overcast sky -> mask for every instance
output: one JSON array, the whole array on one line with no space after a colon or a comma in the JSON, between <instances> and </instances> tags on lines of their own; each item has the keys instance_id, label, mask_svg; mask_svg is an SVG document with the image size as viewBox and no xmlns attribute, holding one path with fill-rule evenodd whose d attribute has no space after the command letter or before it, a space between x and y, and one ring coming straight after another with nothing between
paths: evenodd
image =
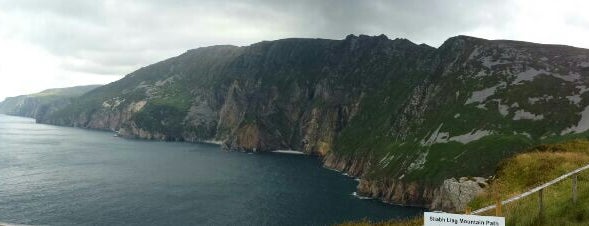
<instances>
[{"instance_id":1,"label":"overcast sky","mask_svg":"<svg viewBox=\"0 0 589 226\"><path fill-rule=\"evenodd\" d=\"M589 0L488 0L410 0L301 0L244 0L240 1L216 0L187 1L181 0L119 0L0 0L0 101L9 96L38 92L48 88L65 87L90 84L105 84L116 80L140 67L180 54L189 49L218 44L248 45L256 42L291 37L304 37L342 39L349 34L386 35L390 38L406 38L418 44L423 43L437 47L447 38L462 34L491 39L511 39L545 43L563 44L589 48Z\"/></svg>"}]
</instances>

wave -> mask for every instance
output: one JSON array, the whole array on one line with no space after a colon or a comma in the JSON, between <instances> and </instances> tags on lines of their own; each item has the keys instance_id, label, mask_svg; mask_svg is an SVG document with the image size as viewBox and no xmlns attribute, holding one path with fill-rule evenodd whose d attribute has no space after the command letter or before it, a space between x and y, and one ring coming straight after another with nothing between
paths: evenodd
<instances>
[{"instance_id":1,"label":"wave","mask_svg":"<svg viewBox=\"0 0 589 226\"><path fill-rule=\"evenodd\" d=\"M297 154L304 155L305 153L300 151L292 150L274 150L276 151L272 151L272 153L276 153L289 154Z\"/></svg>"},{"instance_id":2,"label":"wave","mask_svg":"<svg viewBox=\"0 0 589 226\"><path fill-rule=\"evenodd\" d=\"M356 198L361 199L372 199L374 198L363 196L358 195L357 192L352 192L354 193L350 194Z\"/></svg>"},{"instance_id":3,"label":"wave","mask_svg":"<svg viewBox=\"0 0 589 226\"><path fill-rule=\"evenodd\" d=\"M14 224L10 223L0 222L0 225L3 226L27 226L29 225L19 224Z\"/></svg>"},{"instance_id":4,"label":"wave","mask_svg":"<svg viewBox=\"0 0 589 226\"><path fill-rule=\"evenodd\" d=\"M200 142L208 144L222 145L223 143L223 141L219 140L214 140L210 139L212 140L202 140L198 142Z\"/></svg>"}]
</instances>

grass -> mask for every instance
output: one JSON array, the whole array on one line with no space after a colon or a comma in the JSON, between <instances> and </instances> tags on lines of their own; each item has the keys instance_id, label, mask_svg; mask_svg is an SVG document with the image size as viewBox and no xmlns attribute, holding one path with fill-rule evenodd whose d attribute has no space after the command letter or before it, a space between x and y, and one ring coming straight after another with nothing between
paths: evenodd
<instances>
[{"instance_id":1,"label":"grass","mask_svg":"<svg viewBox=\"0 0 589 226\"><path fill-rule=\"evenodd\" d=\"M504 161L500 165L495 179L487 190L469 204L472 209L476 209L493 204L497 198L503 200L526 191L560 176L566 173L589 163L589 140L571 140L563 143L537 146L522 154L517 155ZM589 172L583 172L578 175L578 199L576 203L572 203L572 186L571 179L566 179L543 190L544 215L539 215L538 194L534 194L509 204L503 207L503 214L506 218L506 225L589 225ZM492 215L496 212L492 210L484 214Z\"/></svg>"},{"instance_id":2,"label":"grass","mask_svg":"<svg viewBox=\"0 0 589 226\"><path fill-rule=\"evenodd\" d=\"M419 226L423 225L423 218L421 216L417 217L408 219L402 219L390 220L374 222L366 219L357 221L346 222L341 224L337 224L337 226Z\"/></svg>"}]
</instances>

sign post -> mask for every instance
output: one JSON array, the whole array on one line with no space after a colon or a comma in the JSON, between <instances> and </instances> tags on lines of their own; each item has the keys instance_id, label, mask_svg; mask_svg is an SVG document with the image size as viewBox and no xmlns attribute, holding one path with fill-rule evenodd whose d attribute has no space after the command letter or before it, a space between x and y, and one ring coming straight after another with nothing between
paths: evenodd
<instances>
[{"instance_id":1,"label":"sign post","mask_svg":"<svg viewBox=\"0 0 589 226\"><path fill-rule=\"evenodd\" d=\"M424 212L424 226L505 226L505 218L503 217L486 216L454 214L446 213L428 212Z\"/></svg>"}]
</instances>

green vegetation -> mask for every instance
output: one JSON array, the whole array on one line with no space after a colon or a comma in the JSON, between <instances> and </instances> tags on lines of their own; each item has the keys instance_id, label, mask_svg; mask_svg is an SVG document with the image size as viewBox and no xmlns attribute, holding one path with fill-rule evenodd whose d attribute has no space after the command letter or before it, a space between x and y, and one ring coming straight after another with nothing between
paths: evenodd
<instances>
[{"instance_id":1,"label":"green vegetation","mask_svg":"<svg viewBox=\"0 0 589 226\"><path fill-rule=\"evenodd\" d=\"M409 175L408 179L417 180L420 178L432 178L432 182L437 183L441 182L442 178L446 178L457 177L458 175L469 176L488 176L492 175L496 168L497 163L503 159L511 156L526 148L530 145L530 140L526 137L522 135L490 135L478 140L465 144L455 142L451 142L432 145L427 156L427 160L421 169L415 171Z\"/></svg>"},{"instance_id":2,"label":"green vegetation","mask_svg":"<svg viewBox=\"0 0 589 226\"><path fill-rule=\"evenodd\" d=\"M64 106L69 104L72 99L100 86L98 85L88 85L86 86L80 86L64 88L49 89L38 93L7 98L2 102L0 102L0 113L28 117L35 117L33 118L42 117L47 112L57 108L61 108Z\"/></svg>"},{"instance_id":3,"label":"green vegetation","mask_svg":"<svg viewBox=\"0 0 589 226\"><path fill-rule=\"evenodd\" d=\"M134 120L140 128L150 131L156 132L168 135L170 137L181 137L181 133L183 130L183 122L185 114L185 110L176 107L170 104L166 103L151 103L147 105L146 104L145 108L134 116Z\"/></svg>"},{"instance_id":4,"label":"green vegetation","mask_svg":"<svg viewBox=\"0 0 589 226\"><path fill-rule=\"evenodd\" d=\"M485 206L494 204L497 199L504 200L515 195L520 194L532 188L542 184L580 167L589 164L589 140L573 140L561 143L540 145L530 149L523 153L503 161L500 166L495 179L485 193L473 200L469 205L472 209L477 209ZM543 217L539 216L538 197L537 193L507 205L501 209L508 225L589 225L589 172L583 172L578 175L578 199L576 203L572 203L571 179L564 180L557 184L547 188L543 191L544 213ZM495 214L493 210L485 214Z\"/></svg>"},{"instance_id":5,"label":"green vegetation","mask_svg":"<svg viewBox=\"0 0 589 226\"><path fill-rule=\"evenodd\" d=\"M339 224L336 225L339 226L422 226L423 224L423 218L421 217L414 217L416 218L406 219L389 220L385 221L375 222L368 220L362 220L356 221L346 222Z\"/></svg>"},{"instance_id":6,"label":"green vegetation","mask_svg":"<svg viewBox=\"0 0 589 226\"><path fill-rule=\"evenodd\" d=\"M38 93L27 95L30 96L40 97L45 96L54 96L71 97L75 97L80 96L96 88L102 86L100 85L87 85L85 86L79 86L64 88L60 88L48 89Z\"/></svg>"},{"instance_id":7,"label":"green vegetation","mask_svg":"<svg viewBox=\"0 0 589 226\"><path fill-rule=\"evenodd\" d=\"M472 176L489 176L494 174L498 164L503 160L536 145L586 137L587 133L559 136L563 130L577 124L581 118L580 113L588 103L589 98L582 98L578 104L569 99L579 93L578 83L567 81L548 74L537 74L534 78L515 83L516 74L534 68L539 70L546 67L531 60L525 64L513 63L507 52L510 48L499 48L492 45L482 51L476 60L471 60L472 51L488 44L484 40L456 37L470 41L459 49L453 49L450 43L439 48L440 56L458 60L453 65L462 65L448 69L446 74L430 76L417 74L396 80L369 94L363 99L360 112L341 133L336 141L333 151L340 155L355 156L369 156L372 166L367 178L401 178L408 181L418 181L428 184L438 184L445 179L453 177ZM425 144L422 142L435 137L435 130L447 137L468 136L477 131L488 131L493 134L464 143L444 140ZM501 63L490 67L484 66L484 56ZM476 92L486 97L471 98ZM508 43L515 46L526 45L525 43ZM539 119L529 118L529 115L537 115ZM524 112L528 118L521 118ZM521 66L520 71L513 69ZM412 103L407 103L406 99L410 99ZM580 97L586 97L586 92Z\"/></svg>"}]
</instances>

